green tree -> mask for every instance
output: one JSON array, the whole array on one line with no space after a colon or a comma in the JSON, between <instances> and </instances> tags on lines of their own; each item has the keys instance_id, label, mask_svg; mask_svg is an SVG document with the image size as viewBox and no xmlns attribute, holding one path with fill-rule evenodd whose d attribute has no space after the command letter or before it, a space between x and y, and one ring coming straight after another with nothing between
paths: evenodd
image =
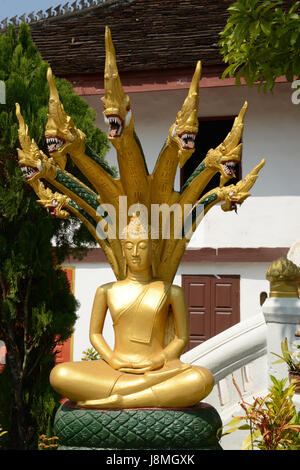
<instances>
[{"instance_id":1,"label":"green tree","mask_svg":"<svg viewBox=\"0 0 300 470\"><path fill-rule=\"evenodd\" d=\"M263 87L264 92L274 87L276 78L284 75L290 83L296 78L300 77L300 58L299 54L300 40L300 17L298 13L300 2L294 2L291 8L284 7L284 1L256 0L237 0L228 9L230 15L224 29L220 34L221 55L224 61L228 65L223 74L223 79L227 76L236 78L236 85L240 86L242 77L248 86L252 87L257 81L259 90Z\"/></svg>"},{"instance_id":2,"label":"green tree","mask_svg":"<svg viewBox=\"0 0 300 470\"><path fill-rule=\"evenodd\" d=\"M87 242L94 243L88 231L78 221L55 219L36 203L36 195L24 179L17 163L18 123L15 114L15 102L20 103L23 115L29 127L30 135L47 155L44 133L47 117L49 93L46 75L48 65L41 57L32 40L28 26L22 23L17 34L13 27L9 27L8 32L0 36L0 79L6 84L6 104L0 104L0 338L5 342L7 349L7 366L0 378L0 415L2 427L8 432L1 438L1 445L7 448L26 449L37 448L37 435L45 431L58 404L58 396L49 385L49 374L54 364L53 351L58 341L63 341L70 337L76 318L77 303L69 288L65 273L59 266L70 253L82 255ZM55 79L65 110L72 115L74 121L87 136L87 141L102 158L109 145L105 134L94 126L95 112L74 92L70 83L62 79ZM71 172L76 175L76 168Z\"/></svg>"}]
</instances>

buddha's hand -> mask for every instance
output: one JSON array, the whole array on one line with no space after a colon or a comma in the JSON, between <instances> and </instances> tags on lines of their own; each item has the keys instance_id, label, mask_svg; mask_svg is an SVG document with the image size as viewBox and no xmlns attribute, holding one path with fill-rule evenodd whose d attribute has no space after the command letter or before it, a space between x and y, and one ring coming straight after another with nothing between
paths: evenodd
<instances>
[{"instance_id":1,"label":"buddha's hand","mask_svg":"<svg viewBox=\"0 0 300 470\"><path fill-rule=\"evenodd\" d=\"M165 357L163 353L159 353L150 357L148 361L144 361L132 364L131 365L130 367L123 367L119 369L120 371L129 373L142 374L147 372L150 371L158 369L164 365L165 361Z\"/></svg>"},{"instance_id":2,"label":"buddha's hand","mask_svg":"<svg viewBox=\"0 0 300 470\"><path fill-rule=\"evenodd\" d=\"M125 368L131 368L132 366L132 364L125 362L116 355L115 355L110 359L109 363L110 365L113 369L122 371Z\"/></svg>"}]
</instances>

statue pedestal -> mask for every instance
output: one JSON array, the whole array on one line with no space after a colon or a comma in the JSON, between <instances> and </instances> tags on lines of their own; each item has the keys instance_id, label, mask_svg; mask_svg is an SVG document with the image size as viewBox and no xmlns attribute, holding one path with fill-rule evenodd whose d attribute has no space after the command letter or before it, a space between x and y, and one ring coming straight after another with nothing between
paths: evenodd
<instances>
[{"instance_id":1,"label":"statue pedestal","mask_svg":"<svg viewBox=\"0 0 300 470\"><path fill-rule=\"evenodd\" d=\"M161 450L179 449L222 450L216 435L222 424L219 414L212 406L202 402L193 407L185 408L158 408L112 409L108 410L79 408L68 400L60 407L55 416L54 431L55 435L59 437L59 450L91 450L150 449Z\"/></svg>"}]
</instances>

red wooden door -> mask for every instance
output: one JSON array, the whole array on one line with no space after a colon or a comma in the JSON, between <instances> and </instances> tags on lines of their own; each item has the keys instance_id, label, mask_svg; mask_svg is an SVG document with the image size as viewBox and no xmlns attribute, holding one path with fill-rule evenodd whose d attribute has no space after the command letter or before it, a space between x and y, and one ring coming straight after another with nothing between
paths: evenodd
<instances>
[{"instance_id":1,"label":"red wooden door","mask_svg":"<svg viewBox=\"0 0 300 470\"><path fill-rule=\"evenodd\" d=\"M186 350L191 349L240 321L240 296L239 287L240 281L239 276L214 276L182 275L182 285L185 292L189 318L190 340Z\"/></svg>"},{"instance_id":2,"label":"red wooden door","mask_svg":"<svg viewBox=\"0 0 300 470\"><path fill-rule=\"evenodd\" d=\"M72 352L73 336L71 336L68 340L62 343L58 343L54 351L56 352L55 359L55 363L58 364L64 362L68 362L72 360ZM63 267L62 269L65 271L70 285L70 289L73 294L74 292L74 269L76 268L70 267Z\"/></svg>"},{"instance_id":3,"label":"red wooden door","mask_svg":"<svg viewBox=\"0 0 300 470\"><path fill-rule=\"evenodd\" d=\"M211 293L209 282L211 281L207 278L195 276L184 276L183 281L183 285L185 292L189 319L190 341L188 349L191 349L204 341L210 337L210 315Z\"/></svg>"},{"instance_id":4,"label":"red wooden door","mask_svg":"<svg viewBox=\"0 0 300 470\"><path fill-rule=\"evenodd\" d=\"M239 304L240 300L239 289L239 278L235 278L222 276L221 279L213 278L211 280L211 293L212 291L211 300L212 300L211 307L211 326L212 336L216 335L227 329L240 321L240 313Z\"/></svg>"}]
</instances>

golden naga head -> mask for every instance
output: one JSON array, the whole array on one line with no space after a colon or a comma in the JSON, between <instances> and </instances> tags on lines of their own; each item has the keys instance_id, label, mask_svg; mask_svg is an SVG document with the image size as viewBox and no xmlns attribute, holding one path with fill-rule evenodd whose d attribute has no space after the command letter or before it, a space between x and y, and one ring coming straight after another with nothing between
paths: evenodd
<instances>
[{"instance_id":1,"label":"golden naga head","mask_svg":"<svg viewBox=\"0 0 300 470\"><path fill-rule=\"evenodd\" d=\"M225 201L221 206L222 210L227 211L237 210L237 205L241 205L250 195L249 191L254 184L258 176L259 172L265 163L265 159L262 159L260 163L247 175L244 180L239 181L236 185L232 185L224 187L220 189L221 199Z\"/></svg>"},{"instance_id":2,"label":"golden naga head","mask_svg":"<svg viewBox=\"0 0 300 470\"><path fill-rule=\"evenodd\" d=\"M85 143L85 134L76 127L71 117L67 115L61 102L59 96L52 74L51 68L48 68L47 77L50 91L48 120L46 126L45 137L48 149L50 155L62 170L64 170L67 159L67 153L71 153L75 155L78 152L84 151Z\"/></svg>"},{"instance_id":3,"label":"golden naga head","mask_svg":"<svg viewBox=\"0 0 300 470\"><path fill-rule=\"evenodd\" d=\"M16 104L16 115L19 122L19 127L18 131L19 139L22 149L17 148L18 155L19 165L22 171L23 175L28 182L32 182L37 179L41 177L43 173L43 165L44 161L48 160L46 156L38 147L33 138L31 141L29 134L28 128L21 113L20 106L17 102Z\"/></svg>"},{"instance_id":4,"label":"golden naga head","mask_svg":"<svg viewBox=\"0 0 300 470\"><path fill-rule=\"evenodd\" d=\"M221 187L231 179L236 177L236 166L241 160L242 145L241 141L244 124L244 117L249 103L245 102L238 115L235 119L231 130L223 142L218 147L209 150L205 158L206 166L208 167L215 168L220 174L220 185Z\"/></svg>"},{"instance_id":5,"label":"golden naga head","mask_svg":"<svg viewBox=\"0 0 300 470\"><path fill-rule=\"evenodd\" d=\"M105 42L106 54L104 80L105 94L101 99L104 105L105 109L103 113L105 121L108 126L108 138L114 143L123 136L124 131L128 128L133 126L133 118L130 107L130 101L128 96L124 93L117 67L115 49L112 41L110 29L106 26L105 33Z\"/></svg>"},{"instance_id":6,"label":"golden naga head","mask_svg":"<svg viewBox=\"0 0 300 470\"><path fill-rule=\"evenodd\" d=\"M68 218L70 214L66 211L62 209L67 205L70 200L70 198L65 195L61 194L57 192L54 193L50 188L45 188L44 184L39 180L38 181L35 187L35 191L40 199L36 201L43 207L47 210L47 212L54 216L58 218Z\"/></svg>"},{"instance_id":7,"label":"golden naga head","mask_svg":"<svg viewBox=\"0 0 300 470\"><path fill-rule=\"evenodd\" d=\"M195 140L198 130L198 118L199 96L199 84L202 66L200 61L198 61L196 67L190 86L188 96L187 96L181 109L177 114L176 119L169 132L169 138L175 141L179 148L178 155L180 168L182 168L186 162L191 156L195 148Z\"/></svg>"}]
</instances>

